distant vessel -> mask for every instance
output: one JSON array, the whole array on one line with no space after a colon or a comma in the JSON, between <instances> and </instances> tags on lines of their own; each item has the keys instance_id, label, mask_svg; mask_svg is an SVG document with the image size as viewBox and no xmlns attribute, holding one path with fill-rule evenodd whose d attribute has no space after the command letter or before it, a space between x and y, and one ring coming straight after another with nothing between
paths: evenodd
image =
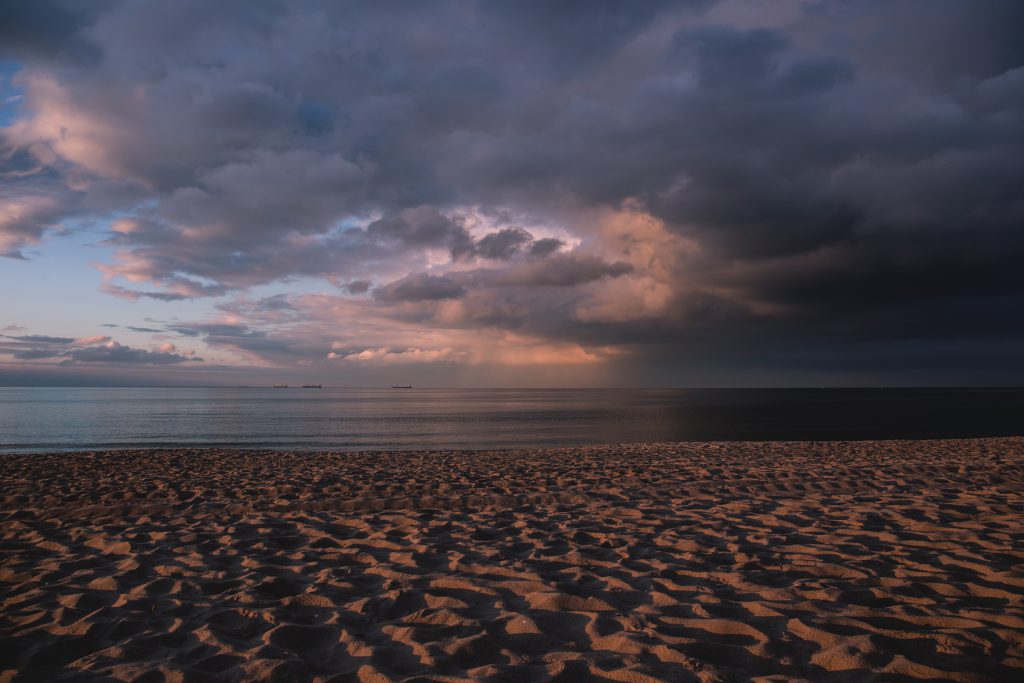
<instances>
[{"instance_id":1,"label":"distant vessel","mask_svg":"<svg viewBox=\"0 0 1024 683\"><path fill-rule=\"evenodd\" d=\"M318 389L322 388L322 384L317 384L315 385L302 385L302 388L316 388Z\"/></svg>"},{"instance_id":2,"label":"distant vessel","mask_svg":"<svg viewBox=\"0 0 1024 683\"><path fill-rule=\"evenodd\" d=\"M286 384L277 384L273 385L273 388L288 388L288 385Z\"/></svg>"},{"instance_id":3,"label":"distant vessel","mask_svg":"<svg viewBox=\"0 0 1024 683\"><path fill-rule=\"evenodd\" d=\"M391 385L392 390L393 389L411 389L413 385Z\"/></svg>"}]
</instances>

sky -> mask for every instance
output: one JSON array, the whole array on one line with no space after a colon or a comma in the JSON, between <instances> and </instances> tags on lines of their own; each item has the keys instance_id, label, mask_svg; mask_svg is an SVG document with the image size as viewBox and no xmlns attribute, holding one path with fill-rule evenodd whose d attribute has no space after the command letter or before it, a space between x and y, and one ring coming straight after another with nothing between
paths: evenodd
<instances>
[{"instance_id":1,"label":"sky","mask_svg":"<svg viewBox=\"0 0 1024 683\"><path fill-rule=\"evenodd\" d=\"M1024 385L1024 82L1024 4L1016 0L826 0L526 1L99 0L0 0L0 385L254 385L319 382L329 386L827 386Z\"/></svg>"}]
</instances>

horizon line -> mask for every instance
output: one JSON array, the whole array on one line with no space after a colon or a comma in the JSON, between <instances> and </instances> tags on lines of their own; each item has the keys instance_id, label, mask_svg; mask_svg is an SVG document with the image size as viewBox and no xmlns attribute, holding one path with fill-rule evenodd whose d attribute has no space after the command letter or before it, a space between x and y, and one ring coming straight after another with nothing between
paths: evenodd
<instances>
[{"instance_id":1,"label":"horizon line","mask_svg":"<svg viewBox=\"0 0 1024 683\"><path fill-rule=\"evenodd\" d=\"M889 389L923 389L938 390L945 389L968 390L1024 390L1024 385L952 385L887 384L883 385L766 385L762 386L744 385L690 386L640 385L602 386L424 386L399 387L404 389L457 390L866 390ZM317 387L304 387L300 385L277 387L270 385L210 385L172 384L168 385L154 384L90 384L68 385L30 384L0 384L0 389L301 389L305 388L336 389L382 389L397 388L391 385L324 385Z\"/></svg>"}]
</instances>

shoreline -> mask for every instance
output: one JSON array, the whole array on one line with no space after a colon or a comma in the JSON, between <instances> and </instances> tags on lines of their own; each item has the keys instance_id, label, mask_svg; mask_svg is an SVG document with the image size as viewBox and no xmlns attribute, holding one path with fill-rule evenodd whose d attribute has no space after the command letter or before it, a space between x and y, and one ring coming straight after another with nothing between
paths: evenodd
<instances>
[{"instance_id":1,"label":"shoreline","mask_svg":"<svg viewBox=\"0 0 1024 683\"><path fill-rule=\"evenodd\" d=\"M383 454L404 455L456 453L462 455L516 453L558 454L563 451L578 451L582 449L601 451L620 448L705 446L714 448L752 444L799 447L830 444L909 444L963 442L979 442L1024 439L1024 431L1020 432L961 436L912 436L885 438L785 438L610 441L589 443L518 446L514 444L486 447L433 446L420 448L370 447L363 446L343 447L260 445L240 444L236 442L189 444L184 445L135 443L126 445L105 444L95 447L84 445L61 447L31 447L23 448L0 445L0 457L44 455L65 457L69 456L159 452L164 453L223 453L265 455L285 453L299 455L350 455L361 456Z\"/></svg>"},{"instance_id":2,"label":"shoreline","mask_svg":"<svg viewBox=\"0 0 1024 683\"><path fill-rule=\"evenodd\" d=\"M274 677L296 680L726 680L755 678L997 681L1024 674L1024 436L957 440L688 442L493 450L283 452L263 449L195 448L0 454L0 681L89 675L118 680L241 680Z\"/></svg>"}]
</instances>

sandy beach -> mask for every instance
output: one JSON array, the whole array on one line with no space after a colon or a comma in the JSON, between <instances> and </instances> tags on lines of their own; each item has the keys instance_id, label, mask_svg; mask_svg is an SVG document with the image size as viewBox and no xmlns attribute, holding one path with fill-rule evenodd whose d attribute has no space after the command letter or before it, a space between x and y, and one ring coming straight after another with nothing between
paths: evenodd
<instances>
[{"instance_id":1,"label":"sandy beach","mask_svg":"<svg viewBox=\"0 0 1024 683\"><path fill-rule=\"evenodd\" d=\"M1024 681L1024 437L957 441L652 444L505 452L279 453L215 449L0 455L0 680L224 681L258 679L292 680L705 681L761 680Z\"/></svg>"}]
</instances>

